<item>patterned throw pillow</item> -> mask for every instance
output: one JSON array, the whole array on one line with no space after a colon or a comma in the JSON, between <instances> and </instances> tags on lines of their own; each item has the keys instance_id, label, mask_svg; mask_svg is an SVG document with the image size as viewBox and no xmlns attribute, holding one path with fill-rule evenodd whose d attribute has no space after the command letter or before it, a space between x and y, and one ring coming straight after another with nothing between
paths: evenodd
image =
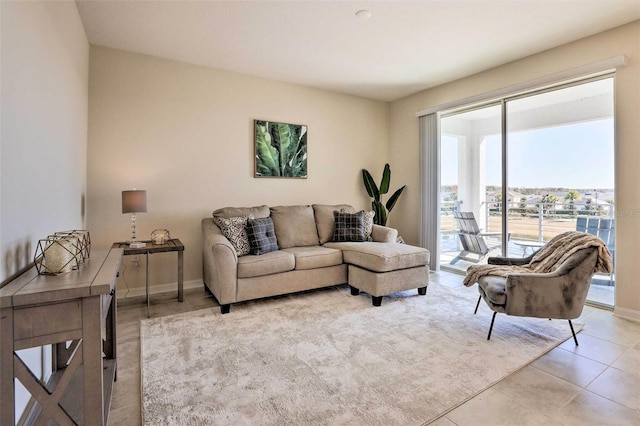
<instances>
[{"instance_id":1,"label":"patterned throw pillow","mask_svg":"<svg viewBox=\"0 0 640 426\"><path fill-rule=\"evenodd\" d=\"M375 211L371 210L372 211L361 211L365 213L364 222L364 233L367 241L373 241L372 235L372 231L374 222ZM340 209L340 213L351 213L347 208Z\"/></svg>"},{"instance_id":2,"label":"patterned throw pillow","mask_svg":"<svg viewBox=\"0 0 640 426\"><path fill-rule=\"evenodd\" d=\"M273 220L269 217L267 218L249 219L247 223L247 232L251 249L251 254L255 255L259 255L278 250L278 246L274 228Z\"/></svg>"},{"instance_id":3,"label":"patterned throw pillow","mask_svg":"<svg viewBox=\"0 0 640 426\"><path fill-rule=\"evenodd\" d=\"M366 241L366 237L364 227L365 212L361 211L356 213L345 213L334 211L334 222L335 220L334 232L332 241L337 242L343 242L352 241L361 242Z\"/></svg>"},{"instance_id":4,"label":"patterned throw pillow","mask_svg":"<svg viewBox=\"0 0 640 426\"><path fill-rule=\"evenodd\" d=\"M250 247L248 235L246 229L247 221L250 219L254 219L254 215L247 215L249 216L225 218L219 217L214 217L214 222L221 230L224 236L229 240L236 251L238 256L246 255L250 253Z\"/></svg>"},{"instance_id":5,"label":"patterned throw pillow","mask_svg":"<svg viewBox=\"0 0 640 426\"><path fill-rule=\"evenodd\" d=\"M375 213L372 209L371 211L364 211L365 216L364 223L364 228L365 236L367 241L373 241L372 234Z\"/></svg>"}]
</instances>

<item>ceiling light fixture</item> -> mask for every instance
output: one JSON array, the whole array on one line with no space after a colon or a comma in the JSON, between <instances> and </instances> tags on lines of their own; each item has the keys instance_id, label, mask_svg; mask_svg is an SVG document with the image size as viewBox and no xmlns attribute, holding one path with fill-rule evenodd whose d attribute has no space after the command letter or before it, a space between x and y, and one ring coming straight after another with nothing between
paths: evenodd
<instances>
[{"instance_id":1,"label":"ceiling light fixture","mask_svg":"<svg viewBox=\"0 0 640 426\"><path fill-rule=\"evenodd\" d=\"M364 9L356 12L355 16L361 19L369 19L371 16L371 12L368 10Z\"/></svg>"}]
</instances>

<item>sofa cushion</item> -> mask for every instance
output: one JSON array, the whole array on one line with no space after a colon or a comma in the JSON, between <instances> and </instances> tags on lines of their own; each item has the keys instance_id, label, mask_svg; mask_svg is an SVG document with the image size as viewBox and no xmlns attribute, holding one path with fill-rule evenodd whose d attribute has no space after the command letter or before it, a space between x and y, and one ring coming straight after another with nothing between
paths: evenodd
<instances>
[{"instance_id":1,"label":"sofa cushion","mask_svg":"<svg viewBox=\"0 0 640 426\"><path fill-rule=\"evenodd\" d=\"M365 242L358 243L356 242L330 242L323 245L326 247L339 249L343 251L343 258L345 263L355 265L376 272L385 272L425 265L429 265L429 251L423 248L413 246L405 244L389 243Z\"/></svg>"},{"instance_id":2,"label":"sofa cushion","mask_svg":"<svg viewBox=\"0 0 640 426\"><path fill-rule=\"evenodd\" d=\"M278 250L259 256L252 255L244 256L238 259L237 278L248 278L268 275L290 271L294 269L295 265L295 259L293 254Z\"/></svg>"},{"instance_id":3,"label":"sofa cushion","mask_svg":"<svg viewBox=\"0 0 640 426\"><path fill-rule=\"evenodd\" d=\"M279 206L271 208L271 217L273 220L279 248L281 249L293 247L310 246L319 245L313 210L309 204L305 206Z\"/></svg>"},{"instance_id":4,"label":"sofa cushion","mask_svg":"<svg viewBox=\"0 0 640 426\"><path fill-rule=\"evenodd\" d=\"M345 204L333 205L313 204L313 207L319 243L324 244L332 239L334 230L334 218L333 211L342 211L354 214L355 210L352 206Z\"/></svg>"},{"instance_id":5,"label":"sofa cushion","mask_svg":"<svg viewBox=\"0 0 640 426\"><path fill-rule=\"evenodd\" d=\"M295 270L303 270L321 268L343 264L342 252L340 250L318 246L309 246L307 247L294 247L281 250L293 254L295 258Z\"/></svg>"},{"instance_id":6,"label":"sofa cushion","mask_svg":"<svg viewBox=\"0 0 640 426\"><path fill-rule=\"evenodd\" d=\"M339 242L355 241L360 242L366 241L366 237L364 231L364 221L365 217L364 210L356 213L344 213L335 211L334 214L334 231L332 241Z\"/></svg>"},{"instance_id":7,"label":"sofa cushion","mask_svg":"<svg viewBox=\"0 0 640 426\"><path fill-rule=\"evenodd\" d=\"M224 236L229 240L236 251L238 256L242 256L250 253L250 245L246 227L248 219L254 219L253 215L248 216L227 218L219 217L213 217L214 222L221 230Z\"/></svg>"},{"instance_id":8,"label":"sofa cushion","mask_svg":"<svg viewBox=\"0 0 640 426\"><path fill-rule=\"evenodd\" d=\"M247 232L251 249L251 254L255 255L259 255L278 250L277 240L274 231L274 225L271 218L267 217L268 218L250 219L247 222Z\"/></svg>"},{"instance_id":9,"label":"sofa cushion","mask_svg":"<svg viewBox=\"0 0 640 426\"><path fill-rule=\"evenodd\" d=\"M263 206L249 207L227 207L215 210L213 213L213 217L221 217L226 218L247 216L252 215L256 218L264 218L270 216L270 211L268 206L262 205Z\"/></svg>"}]
</instances>

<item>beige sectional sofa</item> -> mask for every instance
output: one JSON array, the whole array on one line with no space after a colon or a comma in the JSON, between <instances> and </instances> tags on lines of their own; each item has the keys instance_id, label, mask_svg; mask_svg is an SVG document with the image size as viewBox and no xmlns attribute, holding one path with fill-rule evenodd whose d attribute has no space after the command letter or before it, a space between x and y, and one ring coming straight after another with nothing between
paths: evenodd
<instances>
[{"instance_id":1,"label":"beige sectional sofa","mask_svg":"<svg viewBox=\"0 0 640 426\"><path fill-rule=\"evenodd\" d=\"M334 242L335 212L356 213L353 207L345 204L337 205L315 205L289 206L226 207L213 212L213 217L202 219L203 245L203 277L205 288L214 295L220 304L222 313L228 313L233 303L346 283L351 284L351 294L357 295L361 289L371 295L375 307L380 305L382 296L399 291L417 288L420 294L427 294L429 252L422 248L396 243L397 230L369 223L365 229L369 241L357 242ZM242 235L243 223L255 224L272 221L278 249L260 255L246 254L247 250L243 242L247 235ZM252 227L249 231L251 241L257 240Z\"/></svg>"}]
</instances>

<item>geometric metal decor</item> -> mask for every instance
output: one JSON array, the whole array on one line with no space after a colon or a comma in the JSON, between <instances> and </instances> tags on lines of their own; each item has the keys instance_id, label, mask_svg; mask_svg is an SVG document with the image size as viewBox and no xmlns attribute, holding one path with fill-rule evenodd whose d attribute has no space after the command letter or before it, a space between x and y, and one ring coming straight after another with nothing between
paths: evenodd
<instances>
[{"instance_id":1,"label":"geometric metal decor","mask_svg":"<svg viewBox=\"0 0 640 426\"><path fill-rule=\"evenodd\" d=\"M69 235L63 236L52 235L44 239L39 240L34 257L34 263L39 274L54 275L72 271L77 269L82 261L82 246L78 237Z\"/></svg>"},{"instance_id":2,"label":"geometric metal decor","mask_svg":"<svg viewBox=\"0 0 640 426\"><path fill-rule=\"evenodd\" d=\"M64 231L56 232L53 236L74 237L78 238L79 247L81 254L81 262L84 263L90 256L91 243L90 234L88 230L72 230L68 231Z\"/></svg>"},{"instance_id":3,"label":"geometric metal decor","mask_svg":"<svg viewBox=\"0 0 640 426\"><path fill-rule=\"evenodd\" d=\"M151 234L151 241L155 244L164 244L169 240L171 239L170 232L166 229L155 229Z\"/></svg>"}]
</instances>

